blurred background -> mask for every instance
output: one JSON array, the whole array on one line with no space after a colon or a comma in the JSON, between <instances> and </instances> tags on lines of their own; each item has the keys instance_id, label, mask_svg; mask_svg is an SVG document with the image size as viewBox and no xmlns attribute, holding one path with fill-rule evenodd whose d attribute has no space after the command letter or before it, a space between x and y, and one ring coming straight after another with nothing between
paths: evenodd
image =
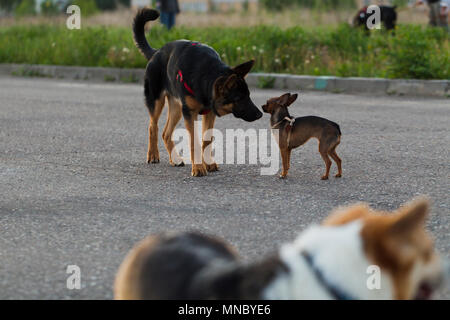
<instances>
[{"instance_id":1,"label":"blurred background","mask_svg":"<svg viewBox=\"0 0 450 320\"><path fill-rule=\"evenodd\" d=\"M448 79L450 72L450 53L448 28L429 27L430 4L419 1L395 0L390 1L346 0L0 0L0 63L12 63L133 68L144 68L147 62L138 51L133 43L131 27L133 17L138 8L146 6L158 8L163 13L158 21L147 24L149 43L157 49L171 40L188 39L203 42L213 46L228 65L236 65L250 59L257 60L253 71L277 73L393 78ZM352 22L368 4L388 5L397 6L397 24L395 30L367 30L353 26ZM71 3L81 7L81 30L69 30L66 26L67 15L66 10ZM430 0L444 5L449 1Z\"/></svg>"},{"instance_id":2,"label":"blurred background","mask_svg":"<svg viewBox=\"0 0 450 320\"><path fill-rule=\"evenodd\" d=\"M411 7L411 1L405 0L379 1L349 0L178 0L180 12L177 18L177 25L198 26L249 26L265 24L287 27L298 25L306 26L329 25L337 25L344 22L349 22L357 9L369 3L396 5L400 8L399 23L412 23L427 24L426 6ZM67 6L74 3L81 7L85 25L112 25L129 26L135 8L146 6L156 6L156 0L146 0L0 0L0 24L5 25L20 23L59 22L58 17L64 13Z\"/></svg>"}]
</instances>

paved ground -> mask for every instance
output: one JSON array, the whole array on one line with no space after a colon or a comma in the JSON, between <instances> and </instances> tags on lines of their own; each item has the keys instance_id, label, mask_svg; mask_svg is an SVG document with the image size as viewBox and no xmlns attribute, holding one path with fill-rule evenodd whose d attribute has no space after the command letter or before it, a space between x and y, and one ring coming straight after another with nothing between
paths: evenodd
<instances>
[{"instance_id":1,"label":"paved ground","mask_svg":"<svg viewBox=\"0 0 450 320\"><path fill-rule=\"evenodd\" d=\"M319 180L323 166L315 140L293 153L290 177L284 181L275 176L260 176L260 165L222 165L220 171L203 178L190 177L190 167L175 168L169 167L167 155L161 143L161 164L146 165L147 112L143 104L142 87L134 85L74 83L36 78L7 78L0 80L0 298L60 299L65 298L111 298L114 274L124 256L134 243L150 233L166 230L198 229L224 237L237 247L246 259L259 257L291 239L309 224L319 222L335 206L362 200L380 209L393 209L409 198L419 194L428 194L433 200L433 209L428 225L435 237L438 249L446 256L450 257L449 226L449 100L341 95L321 93L301 93L301 99L290 111L295 115L313 114L327 117L341 124L343 136L338 152L343 159L344 175L342 179ZM216 128L268 128L268 117L251 124L228 116L218 120ZM82 290L66 290L66 267L71 264L80 265L82 274ZM280 91L253 90L252 94L257 106ZM450 298L450 291L444 291L440 297Z\"/></svg>"}]
</instances>

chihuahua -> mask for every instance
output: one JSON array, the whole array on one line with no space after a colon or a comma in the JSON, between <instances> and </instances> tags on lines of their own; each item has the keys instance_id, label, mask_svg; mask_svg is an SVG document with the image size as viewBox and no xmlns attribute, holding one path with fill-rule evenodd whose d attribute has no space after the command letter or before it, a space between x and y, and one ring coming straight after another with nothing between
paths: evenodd
<instances>
[{"instance_id":1,"label":"chihuahua","mask_svg":"<svg viewBox=\"0 0 450 320\"><path fill-rule=\"evenodd\" d=\"M314 116L309 116L294 118L290 116L287 107L291 105L297 98L298 94L287 93L281 96L269 99L262 107L263 111L271 114L270 124L273 130L278 128L279 132L278 143L282 159L282 172L280 178L286 178L290 165L290 158L291 150L300 146L307 142L312 137L319 139L319 152L326 165L326 173L320 178L324 180L328 179L330 168L332 163L329 156L336 162L338 169L338 173L334 176L338 178L342 176L341 160L336 153L336 148L340 142L341 133L339 125L333 122L323 118Z\"/></svg>"}]
</instances>

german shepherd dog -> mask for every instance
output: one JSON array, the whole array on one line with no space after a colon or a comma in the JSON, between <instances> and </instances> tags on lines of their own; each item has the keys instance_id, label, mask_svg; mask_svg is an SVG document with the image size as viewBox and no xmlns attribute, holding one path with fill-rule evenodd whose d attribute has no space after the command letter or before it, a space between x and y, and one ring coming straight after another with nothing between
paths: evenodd
<instances>
[{"instance_id":1,"label":"german shepherd dog","mask_svg":"<svg viewBox=\"0 0 450 320\"><path fill-rule=\"evenodd\" d=\"M252 60L232 68L222 62L217 52L209 46L196 42L185 40L179 40L167 43L161 48L157 50L151 47L146 40L144 28L146 22L156 20L159 16L159 12L152 9L144 8L137 13L134 19L133 29L135 43L141 52L149 61L146 68L144 88L146 105L150 113L149 140L147 163L159 163L158 138L158 122L167 97L169 109L167 121L163 130L162 137L169 156L170 164L174 166L184 166L183 161L175 149L172 139L172 132L183 115L186 128L190 135L190 146L193 176L204 176L209 171L218 171L218 166L212 159L211 154L204 154L204 150L213 140L206 141L204 135L206 131L213 128L216 116L221 116L231 113L236 117L250 122L261 118L262 114L250 99L250 93L244 78L254 65ZM194 125L199 114L203 115L202 122L202 132L201 159L196 152L200 152Z\"/></svg>"},{"instance_id":2,"label":"german shepherd dog","mask_svg":"<svg viewBox=\"0 0 450 320\"><path fill-rule=\"evenodd\" d=\"M342 176L341 160L335 151L340 142L341 132L339 125L327 119L315 116L309 116L293 118L289 113L288 108L297 98L298 94L287 93L281 96L269 99L262 107L264 112L271 114L270 124L272 129L279 130L278 143L282 159L282 172L280 178L286 178L290 165L290 156L292 149L296 148L306 143L309 139L314 138L319 139L319 152L326 165L326 173L320 178L327 181L330 169L332 163L329 156L336 162L338 169L338 173L334 176L338 178Z\"/></svg>"},{"instance_id":3,"label":"german shepherd dog","mask_svg":"<svg viewBox=\"0 0 450 320\"><path fill-rule=\"evenodd\" d=\"M384 26L386 30L390 30L395 29L396 22L397 18L396 6L379 6L380 10L380 19ZM369 17L375 13L368 13L367 11L368 7L363 7L357 13L353 20L353 27L359 27L364 26L365 30L369 31L367 24Z\"/></svg>"},{"instance_id":4,"label":"german shepherd dog","mask_svg":"<svg viewBox=\"0 0 450 320\"><path fill-rule=\"evenodd\" d=\"M135 246L123 261L116 276L114 288L115 299L344 299L427 299L440 286L449 273L446 263L436 252L431 239L425 230L425 222L428 212L428 200L418 199L391 213L375 211L365 204L358 204L338 209L320 225L312 226L303 231L294 241L284 244L276 253L256 261L244 263L227 243L215 237L190 232L184 233L150 235ZM379 287L368 287L369 270L375 266L379 267Z\"/></svg>"}]
</instances>

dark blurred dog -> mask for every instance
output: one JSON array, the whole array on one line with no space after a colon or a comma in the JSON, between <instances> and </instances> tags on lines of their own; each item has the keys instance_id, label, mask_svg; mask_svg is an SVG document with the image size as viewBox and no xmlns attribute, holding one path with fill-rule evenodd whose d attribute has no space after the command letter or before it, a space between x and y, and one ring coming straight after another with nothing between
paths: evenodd
<instances>
[{"instance_id":1,"label":"dark blurred dog","mask_svg":"<svg viewBox=\"0 0 450 320\"><path fill-rule=\"evenodd\" d=\"M384 26L386 30L390 30L395 29L396 22L397 18L396 6L379 6L380 10L381 18L380 16L380 21ZM368 7L364 7L358 11L357 15L353 18L353 26L356 27L364 26L365 30L369 31L367 24L368 20L375 12L367 13Z\"/></svg>"}]
</instances>

